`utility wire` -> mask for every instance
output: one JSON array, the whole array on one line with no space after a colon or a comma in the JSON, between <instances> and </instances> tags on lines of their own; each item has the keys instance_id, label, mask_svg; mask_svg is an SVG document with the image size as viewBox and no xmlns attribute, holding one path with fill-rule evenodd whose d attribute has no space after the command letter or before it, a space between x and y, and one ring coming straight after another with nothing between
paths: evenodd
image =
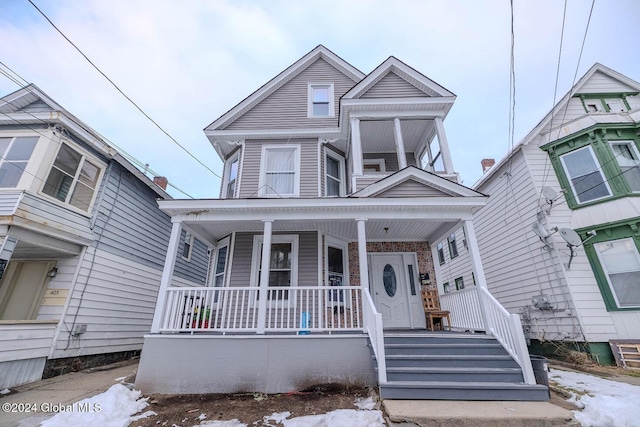
<instances>
[{"instance_id":1,"label":"utility wire","mask_svg":"<svg viewBox=\"0 0 640 427\"><path fill-rule=\"evenodd\" d=\"M187 149L182 145L172 136L153 119L137 104L127 95L97 66L56 26L38 6L34 4L33 0L28 0L33 6L51 25L59 34L85 58L90 65L94 68L123 96L151 122L163 133L191 157L215 176L220 179L222 179L222 177L210 168Z\"/></svg>"}]
</instances>

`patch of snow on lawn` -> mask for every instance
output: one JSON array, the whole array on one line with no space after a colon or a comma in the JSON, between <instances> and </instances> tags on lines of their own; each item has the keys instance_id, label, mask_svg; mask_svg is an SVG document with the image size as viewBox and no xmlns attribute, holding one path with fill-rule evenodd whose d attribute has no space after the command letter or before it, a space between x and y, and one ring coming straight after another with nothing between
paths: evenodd
<instances>
[{"instance_id":1,"label":"patch of snow on lawn","mask_svg":"<svg viewBox=\"0 0 640 427\"><path fill-rule=\"evenodd\" d=\"M12 391L6 388L2 390L0 390L0 394L3 395L8 394Z\"/></svg>"},{"instance_id":2,"label":"patch of snow on lawn","mask_svg":"<svg viewBox=\"0 0 640 427\"><path fill-rule=\"evenodd\" d=\"M287 411L283 411L285 412L275 413L271 414L273 415L263 417L263 423L265 427L269 426L270 427L276 427L271 424L270 425L269 421L273 421L277 424L279 423L283 423L291 414L291 412Z\"/></svg>"},{"instance_id":3,"label":"patch of snow on lawn","mask_svg":"<svg viewBox=\"0 0 640 427\"><path fill-rule=\"evenodd\" d=\"M585 408L580 411L574 411L575 417L583 426L614 427L637 427L640 423L638 419L640 404L640 387L624 383L604 379L590 375L554 369L550 373L550 380L554 381L564 388L568 388L585 394L575 393L569 401L575 402Z\"/></svg>"},{"instance_id":4,"label":"patch of snow on lawn","mask_svg":"<svg viewBox=\"0 0 640 427\"><path fill-rule=\"evenodd\" d=\"M234 420L223 421L213 420L203 422L198 425L194 426L195 427L205 426L210 427L247 427L247 425L243 423L236 419L232 419Z\"/></svg>"},{"instance_id":5,"label":"patch of snow on lawn","mask_svg":"<svg viewBox=\"0 0 640 427\"><path fill-rule=\"evenodd\" d=\"M135 419L154 414L151 410L135 417L132 416L148 406L147 398L140 399L141 392L129 389L121 384L116 384L105 392L72 404L62 406L71 411L60 412L51 418L42 422L41 426L51 427L93 426L108 427L126 427Z\"/></svg>"},{"instance_id":6,"label":"patch of snow on lawn","mask_svg":"<svg viewBox=\"0 0 640 427\"><path fill-rule=\"evenodd\" d=\"M374 409L376 404L371 396L367 398L358 398L353 404L361 410L372 410Z\"/></svg>"},{"instance_id":7,"label":"patch of snow on lawn","mask_svg":"<svg viewBox=\"0 0 640 427\"><path fill-rule=\"evenodd\" d=\"M348 409L341 409L330 412L326 414L297 417L290 420L283 421L284 427L384 427L385 424L380 411L364 411Z\"/></svg>"}]
</instances>

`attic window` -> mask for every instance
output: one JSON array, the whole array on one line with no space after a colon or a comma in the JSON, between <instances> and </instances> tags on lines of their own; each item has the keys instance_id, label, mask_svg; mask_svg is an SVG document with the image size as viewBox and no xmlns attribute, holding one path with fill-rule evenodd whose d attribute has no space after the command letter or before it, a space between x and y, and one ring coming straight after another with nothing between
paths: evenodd
<instances>
[{"instance_id":1,"label":"attic window","mask_svg":"<svg viewBox=\"0 0 640 427\"><path fill-rule=\"evenodd\" d=\"M602 105L600 101L601 100L594 100L596 101L586 102L585 105L588 113L602 112Z\"/></svg>"},{"instance_id":2,"label":"attic window","mask_svg":"<svg viewBox=\"0 0 640 427\"><path fill-rule=\"evenodd\" d=\"M308 117L334 117L334 87L333 83L328 84L326 83L321 84L309 83L308 90Z\"/></svg>"}]
</instances>

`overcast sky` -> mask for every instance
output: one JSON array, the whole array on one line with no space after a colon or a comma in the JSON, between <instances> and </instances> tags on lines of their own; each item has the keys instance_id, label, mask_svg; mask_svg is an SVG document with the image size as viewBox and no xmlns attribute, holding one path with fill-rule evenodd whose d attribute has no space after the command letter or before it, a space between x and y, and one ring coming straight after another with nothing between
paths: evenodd
<instances>
[{"instance_id":1,"label":"overcast sky","mask_svg":"<svg viewBox=\"0 0 640 427\"><path fill-rule=\"evenodd\" d=\"M392 54L457 95L457 100L445 123L454 165L468 187L481 176L480 160L485 157L502 158L508 150L510 18L509 0L430 1L376 0L356 1L263 1L67 0L63 1L33 0L36 5L112 80L171 135L219 175L223 165L203 133L203 128L320 43L366 74ZM195 198L216 198L221 180L191 158L146 119L67 43L27 0L0 0L0 61L37 86L77 117ZM514 0L516 87L515 142L522 138L552 108L564 4L562 0ZM640 81L640 0L596 0L577 79L597 61L634 79ZM572 84L592 0L568 0L557 96L560 100ZM19 86L0 74L0 96L15 91ZM173 197L187 197L172 190Z\"/></svg>"}]
</instances>

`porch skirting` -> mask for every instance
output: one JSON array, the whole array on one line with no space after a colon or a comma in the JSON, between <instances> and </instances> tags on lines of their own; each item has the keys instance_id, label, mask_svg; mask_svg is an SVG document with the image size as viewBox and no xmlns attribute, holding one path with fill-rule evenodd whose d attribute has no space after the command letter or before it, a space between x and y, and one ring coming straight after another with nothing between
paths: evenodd
<instances>
[{"instance_id":1,"label":"porch skirting","mask_svg":"<svg viewBox=\"0 0 640 427\"><path fill-rule=\"evenodd\" d=\"M374 386L378 383L367 335L307 335L303 336L245 335L228 336L198 335L170 335L152 334L145 336L135 387L144 393L175 394L224 393L245 392L282 393L302 390L316 384L337 383L352 386Z\"/></svg>"}]
</instances>

